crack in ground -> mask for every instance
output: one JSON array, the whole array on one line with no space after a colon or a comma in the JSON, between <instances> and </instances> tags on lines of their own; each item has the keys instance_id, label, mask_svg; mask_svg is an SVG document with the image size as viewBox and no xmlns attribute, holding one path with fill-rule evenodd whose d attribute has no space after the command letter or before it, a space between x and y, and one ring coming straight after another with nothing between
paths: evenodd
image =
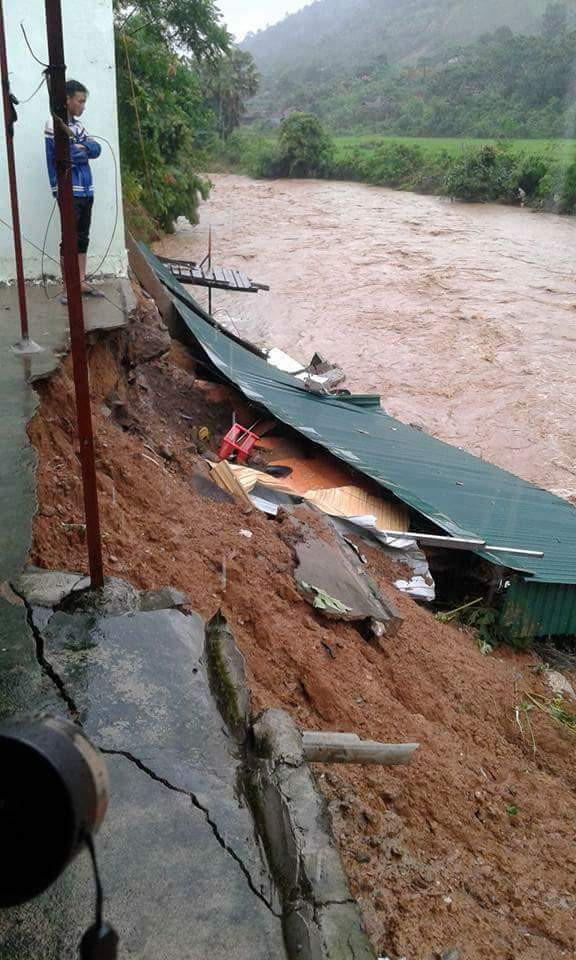
<instances>
[{"instance_id":1,"label":"crack in ground","mask_svg":"<svg viewBox=\"0 0 576 960\"><path fill-rule=\"evenodd\" d=\"M64 682L52 665L46 658L45 653L45 642L42 632L34 623L32 606L28 602L24 596L19 594L24 601L26 608L26 618L34 639L36 658L41 668L45 673L57 689L59 695L66 705L69 714L73 722L78 726L82 726L80 718L80 712L73 698L67 691Z\"/></svg>"},{"instance_id":2,"label":"crack in ground","mask_svg":"<svg viewBox=\"0 0 576 960\"><path fill-rule=\"evenodd\" d=\"M174 792L184 795L190 799L194 807L204 814L206 821L210 827L215 838L224 851L235 861L242 871L251 891L266 907L276 919L282 919L282 913L276 912L271 904L259 889L255 885L247 868L239 856L226 842L220 833L216 822L211 818L208 808L204 807L193 793L172 784L167 780L161 777L148 767L138 758L127 751L99 748L104 755L120 756L133 763L143 772L152 779Z\"/></svg>"},{"instance_id":3,"label":"crack in ground","mask_svg":"<svg viewBox=\"0 0 576 960\"><path fill-rule=\"evenodd\" d=\"M282 914L275 911L272 905L263 894L255 885L247 868L241 859L236 853L226 842L220 833L217 824L211 817L208 809L204 807L193 793L177 787L159 776L135 756L126 751L107 749L100 747L100 751L105 755L120 756L135 764L138 768L152 779L174 792L180 793L188 797L191 801L193 806L202 812L215 838L224 851L236 862L243 874L251 891L266 907L271 914L277 919L282 919ZM83 728L80 716L80 712L73 698L67 691L63 680L45 656L45 642L41 630L34 624L32 607L22 595L27 610L27 621L30 627L35 643L36 658L41 668L46 674L57 689L59 695L66 705L72 721L78 726Z\"/></svg>"}]
</instances>

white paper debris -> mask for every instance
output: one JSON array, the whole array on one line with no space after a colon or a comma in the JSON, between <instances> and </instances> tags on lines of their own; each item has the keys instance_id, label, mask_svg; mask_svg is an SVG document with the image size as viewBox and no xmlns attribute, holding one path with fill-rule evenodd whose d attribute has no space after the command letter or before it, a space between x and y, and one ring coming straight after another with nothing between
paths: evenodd
<instances>
[{"instance_id":1,"label":"white paper debris","mask_svg":"<svg viewBox=\"0 0 576 960\"><path fill-rule=\"evenodd\" d=\"M435 589L433 584L429 584L422 576L415 576L410 580L401 580L395 581L395 587L402 592L418 599L424 599L430 601L435 600Z\"/></svg>"}]
</instances>

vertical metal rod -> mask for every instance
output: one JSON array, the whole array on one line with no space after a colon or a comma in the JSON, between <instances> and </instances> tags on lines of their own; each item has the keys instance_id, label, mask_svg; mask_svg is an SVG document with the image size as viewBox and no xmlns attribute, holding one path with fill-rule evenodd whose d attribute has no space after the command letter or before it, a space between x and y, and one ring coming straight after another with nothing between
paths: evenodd
<instances>
[{"instance_id":1,"label":"vertical metal rod","mask_svg":"<svg viewBox=\"0 0 576 960\"><path fill-rule=\"evenodd\" d=\"M103 583L103 565L93 436L81 285L77 249L76 225L71 174L70 141L67 131L68 117L66 93L66 70L64 58L61 0L45 0L49 58L49 89L54 128L55 153L62 232L62 249L69 318L83 487L90 573L92 587L101 587Z\"/></svg>"},{"instance_id":2,"label":"vertical metal rod","mask_svg":"<svg viewBox=\"0 0 576 960\"><path fill-rule=\"evenodd\" d=\"M209 230L208 257L208 267L211 272L212 266L212 229L210 225ZM208 291L208 311L210 316L212 316L212 288L213 287L209 286Z\"/></svg>"},{"instance_id":3,"label":"vertical metal rod","mask_svg":"<svg viewBox=\"0 0 576 960\"><path fill-rule=\"evenodd\" d=\"M29 330L26 299L21 234L15 161L14 154L14 137L13 108L10 97L5 27L2 0L0 0L0 67L7 156L14 243L21 330L22 343L29 341Z\"/></svg>"}]
</instances>

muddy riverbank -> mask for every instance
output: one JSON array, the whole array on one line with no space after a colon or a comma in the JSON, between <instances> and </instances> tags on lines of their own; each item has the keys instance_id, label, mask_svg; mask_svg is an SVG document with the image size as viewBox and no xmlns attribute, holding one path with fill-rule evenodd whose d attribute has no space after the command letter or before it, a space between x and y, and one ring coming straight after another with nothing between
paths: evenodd
<instances>
[{"instance_id":1,"label":"muddy riverbank","mask_svg":"<svg viewBox=\"0 0 576 960\"><path fill-rule=\"evenodd\" d=\"M470 205L359 184L317 181L255 181L243 176L217 174L210 200L202 206L200 227L183 226L157 246L166 255L203 259L212 227L214 262L235 267L272 286L271 293L256 296L216 293L214 310L230 316L235 326L252 339L277 345L306 362L317 349L346 368L351 389L380 392L385 410L572 500L576 500L575 383L576 369L576 221L526 210L488 205Z\"/></svg>"}]
</instances>

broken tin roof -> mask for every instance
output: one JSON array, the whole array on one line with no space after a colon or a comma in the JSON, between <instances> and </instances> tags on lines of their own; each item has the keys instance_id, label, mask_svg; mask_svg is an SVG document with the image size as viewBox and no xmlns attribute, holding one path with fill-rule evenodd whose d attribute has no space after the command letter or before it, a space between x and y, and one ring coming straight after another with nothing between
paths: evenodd
<instances>
[{"instance_id":1,"label":"broken tin roof","mask_svg":"<svg viewBox=\"0 0 576 960\"><path fill-rule=\"evenodd\" d=\"M375 404L378 398L313 395L296 379L274 368L213 325L205 311L147 248L142 248L158 276L175 297L176 307L187 329L222 376L235 385L249 399L266 408L275 417L376 482L453 536L482 539L489 545L544 552L543 559L483 551L478 553L494 564L513 569L540 583L576 584L576 509L571 504L485 461L396 420Z\"/></svg>"}]
</instances>

